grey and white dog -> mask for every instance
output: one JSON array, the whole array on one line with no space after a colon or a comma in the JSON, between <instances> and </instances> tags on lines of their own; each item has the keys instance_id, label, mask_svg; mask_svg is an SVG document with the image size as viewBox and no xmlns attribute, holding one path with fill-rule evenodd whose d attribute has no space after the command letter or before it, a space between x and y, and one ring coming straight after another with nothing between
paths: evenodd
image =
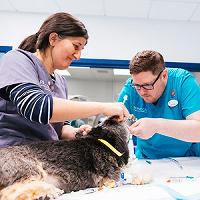
<instances>
[{"instance_id":1,"label":"grey and white dog","mask_svg":"<svg viewBox=\"0 0 200 200\"><path fill-rule=\"evenodd\" d=\"M104 183L111 180L118 181L119 177L120 169L128 163L129 154L128 147L128 131L124 124L119 122L114 117L110 117L101 124L93 128L88 135L69 141L48 141L40 142L17 146L13 146L0 149L0 199L5 200L52 199L56 198L63 193L80 190L92 187L102 187Z\"/></svg>"}]
</instances>

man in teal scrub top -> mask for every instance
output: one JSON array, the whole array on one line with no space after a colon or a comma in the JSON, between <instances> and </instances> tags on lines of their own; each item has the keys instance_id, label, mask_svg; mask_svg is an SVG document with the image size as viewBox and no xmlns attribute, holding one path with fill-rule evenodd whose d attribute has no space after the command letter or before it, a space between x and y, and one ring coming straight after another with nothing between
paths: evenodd
<instances>
[{"instance_id":1,"label":"man in teal scrub top","mask_svg":"<svg viewBox=\"0 0 200 200\"><path fill-rule=\"evenodd\" d=\"M137 137L137 143L136 156L139 158L146 158L155 159L167 157L196 156L200 156L200 128L200 86L190 72L179 68L165 68L163 56L158 52L147 50L136 54L131 61L129 66L131 77L125 84L120 94L118 101L123 102L131 114L132 113L138 119L130 128L130 132Z\"/></svg>"}]
</instances>

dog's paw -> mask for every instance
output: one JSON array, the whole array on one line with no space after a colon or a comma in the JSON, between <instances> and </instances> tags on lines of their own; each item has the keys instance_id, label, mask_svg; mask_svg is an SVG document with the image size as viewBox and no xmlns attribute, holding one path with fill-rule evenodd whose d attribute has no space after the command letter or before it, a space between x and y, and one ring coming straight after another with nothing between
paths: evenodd
<instances>
[{"instance_id":1,"label":"dog's paw","mask_svg":"<svg viewBox=\"0 0 200 200\"><path fill-rule=\"evenodd\" d=\"M16 183L1 190L0 195L0 199L7 200L28 200L32 199L37 200L50 200L55 199L65 192L64 191L57 188L55 186L45 182L41 181L33 181L29 182L21 183Z\"/></svg>"},{"instance_id":2,"label":"dog's paw","mask_svg":"<svg viewBox=\"0 0 200 200\"><path fill-rule=\"evenodd\" d=\"M106 187L111 188L117 187L115 186L117 185L115 180L111 180L111 179L107 181L104 183L105 188Z\"/></svg>"},{"instance_id":3,"label":"dog's paw","mask_svg":"<svg viewBox=\"0 0 200 200\"><path fill-rule=\"evenodd\" d=\"M137 176L133 177L130 181L130 184L137 185L142 185L150 183L152 179L151 178L150 176L144 176L146 177L142 176Z\"/></svg>"},{"instance_id":4,"label":"dog's paw","mask_svg":"<svg viewBox=\"0 0 200 200\"><path fill-rule=\"evenodd\" d=\"M141 164L141 163L136 160L132 161L130 161L127 166L122 169L120 177L122 184L128 184L141 185L149 183L152 181L152 171L150 166L146 165L145 166Z\"/></svg>"}]
</instances>

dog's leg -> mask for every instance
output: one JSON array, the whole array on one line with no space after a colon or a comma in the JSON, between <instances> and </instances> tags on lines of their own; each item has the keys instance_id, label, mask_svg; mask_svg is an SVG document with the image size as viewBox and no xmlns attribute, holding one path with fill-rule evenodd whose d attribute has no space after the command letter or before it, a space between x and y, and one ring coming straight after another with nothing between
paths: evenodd
<instances>
[{"instance_id":1,"label":"dog's leg","mask_svg":"<svg viewBox=\"0 0 200 200\"><path fill-rule=\"evenodd\" d=\"M104 180L104 183L103 184L105 187L112 188L116 187L117 185L116 181L112 179L108 179Z\"/></svg>"},{"instance_id":2,"label":"dog's leg","mask_svg":"<svg viewBox=\"0 0 200 200\"><path fill-rule=\"evenodd\" d=\"M39 200L53 199L57 198L59 196L64 193L64 191L57 188L53 185L50 184L43 181L35 180L31 181L27 181L22 183L19 182L7 187L0 191L0 199L3 200L26 200L41 199Z\"/></svg>"},{"instance_id":3,"label":"dog's leg","mask_svg":"<svg viewBox=\"0 0 200 200\"><path fill-rule=\"evenodd\" d=\"M117 183L116 185L116 181L107 177L103 178L98 182L98 190L101 190L105 187L112 188L116 187Z\"/></svg>"}]
</instances>

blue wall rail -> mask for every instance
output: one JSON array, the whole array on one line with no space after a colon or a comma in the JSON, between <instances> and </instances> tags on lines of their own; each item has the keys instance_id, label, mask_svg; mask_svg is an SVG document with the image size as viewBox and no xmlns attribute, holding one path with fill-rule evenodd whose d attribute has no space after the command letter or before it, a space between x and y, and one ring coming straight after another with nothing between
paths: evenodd
<instances>
[{"instance_id":1,"label":"blue wall rail","mask_svg":"<svg viewBox=\"0 0 200 200\"><path fill-rule=\"evenodd\" d=\"M11 50L12 50L12 46L0 46L0 51L1 53L5 53Z\"/></svg>"},{"instance_id":2,"label":"blue wall rail","mask_svg":"<svg viewBox=\"0 0 200 200\"><path fill-rule=\"evenodd\" d=\"M12 46L0 46L0 58L7 52L11 50L12 50Z\"/></svg>"},{"instance_id":3,"label":"blue wall rail","mask_svg":"<svg viewBox=\"0 0 200 200\"><path fill-rule=\"evenodd\" d=\"M128 69L129 64L129 60L125 60L107 59L97 59L81 58L80 60L76 60L72 62L71 66L85 67L100 68L107 68L124 69ZM165 62L166 67L178 68L182 68L193 72L200 72L200 63L195 63L177 62ZM0 46L0 54L6 53L12 49L12 46Z\"/></svg>"},{"instance_id":4,"label":"blue wall rail","mask_svg":"<svg viewBox=\"0 0 200 200\"><path fill-rule=\"evenodd\" d=\"M73 66L85 67L100 68L113 68L124 69L128 69L129 64L129 60L121 60L103 59L91 59L81 58L83 59L72 61L74 62L70 65ZM182 68L193 72L200 72L200 63L194 63L176 62L165 62L166 67L178 68Z\"/></svg>"}]
</instances>

